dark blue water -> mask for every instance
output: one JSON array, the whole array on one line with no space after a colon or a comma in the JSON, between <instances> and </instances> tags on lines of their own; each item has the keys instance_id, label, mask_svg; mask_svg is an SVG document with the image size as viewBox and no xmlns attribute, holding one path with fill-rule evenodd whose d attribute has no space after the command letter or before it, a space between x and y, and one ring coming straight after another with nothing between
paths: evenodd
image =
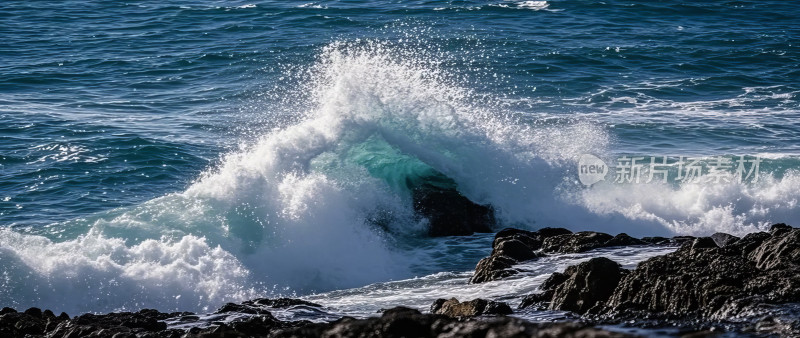
<instances>
[{"instance_id":1,"label":"dark blue water","mask_svg":"<svg viewBox=\"0 0 800 338\"><path fill-rule=\"evenodd\" d=\"M468 198L495 205L503 224L535 228L546 224L638 234L753 232L771 222L800 222L800 141L800 4L790 1L334 1L305 2L269 1L82 1L36 2L11 0L0 3L0 228L0 268L8 277L0 286L0 302L98 311L139 306L192 310L262 294L323 291L444 271L468 271L481 254L469 251L458 261L440 254L460 250L459 243L416 241L424 225L411 213L407 194L390 184L421 165L449 175ZM600 184L587 189L578 184L574 161L587 152L609 161L624 153L645 156L756 156L764 158L760 181L749 184ZM365 163L400 163L394 172L370 173ZM416 255L440 258L422 269L406 259ZM101 290L75 298L62 295L75 288ZM374 227L375 219L389 218L388 230ZM110 300L108 295L132 289L126 296Z\"/></svg>"}]
</instances>

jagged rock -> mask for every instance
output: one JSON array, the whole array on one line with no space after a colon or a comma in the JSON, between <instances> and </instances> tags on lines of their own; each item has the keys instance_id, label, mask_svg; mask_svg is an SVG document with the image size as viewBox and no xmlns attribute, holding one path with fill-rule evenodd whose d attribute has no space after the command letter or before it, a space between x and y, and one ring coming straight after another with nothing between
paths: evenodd
<instances>
[{"instance_id":1,"label":"jagged rock","mask_svg":"<svg viewBox=\"0 0 800 338\"><path fill-rule=\"evenodd\" d=\"M537 324L510 317L498 317L482 320L460 320L441 315L429 314L422 314L416 310L400 307L385 311L381 317L364 319L345 318L329 323L311 324L293 328L277 330L271 333L270 337L280 338L287 337L385 337L389 338L402 337L570 337L628 337L626 334L607 331L579 323L557 323Z\"/></svg>"},{"instance_id":2,"label":"jagged rock","mask_svg":"<svg viewBox=\"0 0 800 338\"><path fill-rule=\"evenodd\" d=\"M274 299L262 298L252 300L243 302L243 304L250 304L259 306L263 306L275 308L284 308L296 306L323 307L321 305L311 302L299 299L289 298L278 298Z\"/></svg>"},{"instance_id":3,"label":"jagged rock","mask_svg":"<svg viewBox=\"0 0 800 338\"><path fill-rule=\"evenodd\" d=\"M756 263L756 267L760 269L771 269L780 267L785 268L800 267L800 231L797 229L772 231L772 236L768 238L747 255L748 259Z\"/></svg>"},{"instance_id":4,"label":"jagged rock","mask_svg":"<svg viewBox=\"0 0 800 338\"><path fill-rule=\"evenodd\" d=\"M771 237L770 233L762 232L757 232L748 234L739 240L729 244L722 248L721 252L724 254L733 255L739 255L744 256L751 252L767 239Z\"/></svg>"},{"instance_id":5,"label":"jagged rock","mask_svg":"<svg viewBox=\"0 0 800 338\"><path fill-rule=\"evenodd\" d=\"M181 330L167 330L167 326L163 319L189 314L184 312L164 313L150 309L145 309L134 313L128 312L112 313L103 315L85 314L72 319L63 321L51 331L47 332L48 337L58 338L91 336L106 337L119 336L117 337L134 336L138 337L153 336L168 337L180 335Z\"/></svg>"},{"instance_id":6,"label":"jagged rock","mask_svg":"<svg viewBox=\"0 0 800 338\"><path fill-rule=\"evenodd\" d=\"M674 236L668 241L673 244L681 245L687 243L685 242L690 242L696 239L696 237L692 236Z\"/></svg>"},{"instance_id":7,"label":"jagged rock","mask_svg":"<svg viewBox=\"0 0 800 338\"><path fill-rule=\"evenodd\" d=\"M710 236L715 243L718 247L724 247L733 243L739 240L741 238L725 233L718 232Z\"/></svg>"},{"instance_id":8,"label":"jagged rock","mask_svg":"<svg viewBox=\"0 0 800 338\"><path fill-rule=\"evenodd\" d=\"M257 314L270 314L269 311L258 306L254 306L253 304L245 304L227 303L215 312L219 314L224 313L229 313L234 312L234 313Z\"/></svg>"},{"instance_id":9,"label":"jagged rock","mask_svg":"<svg viewBox=\"0 0 800 338\"><path fill-rule=\"evenodd\" d=\"M483 259L476 265L476 271L470 281L470 283L480 283L500 279L511 276L517 273L517 271L510 269L517 261L505 256L499 255L492 255Z\"/></svg>"},{"instance_id":10,"label":"jagged rock","mask_svg":"<svg viewBox=\"0 0 800 338\"><path fill-rule=\"evenodd\" d=\"M543 293L526 296L521 302L520 308L535 306L558 310L566 310L582 314L590 313L606 319L623 320L683 320L691 322L701 320L722 321L735 318L738 323L753 323L749 331L796 337L800 332L800 322L797 318L800 308L800 229L777 225L768 233L762 232L749 234L740 239L733 239L726 236L702 237L686 237L682 246L675 252L646 260L631 271L623 270L615 263L604 258L596 258L569 268L563 273L554 273L542 285Z\"/></svg>"},{"instance_id":11,"label":"jagged rock","mask_svg":"<svg viewBox=\"0 0 800 338\"><path fill-rule=\"evenodd\" d=\"M544 242L542 246L543 251L557 253L574 253L583 252L602 247L614 237L608 234L590 231L585 231L572 234L555 236L547 238Z\"/></svg>"},{"instance_id":12,"label":"jagged rock","mask_svg":"<svg viewBox=\"0 0 800 338\"><path fill-rule=\"evenodd\" d=\"M67 315L63 313L57 317L49 310L42 311L41 309L33 307L28 309L23 312L18 312L11 308L5 307L0 312L0 336L7 337L21 337L27 335L36 336L40 336L55 328L60 323L69 319Z\"/></svg>"},{"instance_id":13,"label":"jagged rock","mask_svg":"<svg viewBox=\"0 0 800 338\"><path fill-rule=\"evenodd\" d=\"M505 315L513 313L511 309L506 303L492 301L481 299L476 299L471 301L459 302L455 297L448 300L442 299L437 299L431 306L430 313L445 315L451 317L471 317L483 315Z\"/></svg>"},{"instance_id":14,"label":"jagged rock","mask_svg":"<svg viewBox=\"0 0 800 338\"><path fill-rule=\"evenodd\" d=\"M423 184L412 189L413 205L416 212L429 220L429 236L458 236L471 235L476 232L483 233L491 232L495 222L493 209L489 206L480 205L471 201L453 188L443 188L430 184Z\"/></svg>"},{"instance_id":15,"label":"jagged rock","mask_svg":"<svg viewBox=\"0 0 800 338\"><path fill-rule=\"evenodd\" d=\"M598 304L603 304L612 294L621 279L628 271L622 268L618 263L603 257L599 257L567 268L563 274L551 279L542 286L554 292L549 305L549 309L570 311L581 314L586 313Z\"/></svg>"},{"instance_id":16,"label":"jagged rock","mask_svg":"<svg viewBox=\"0 0 800 338\"><path fill-rule=\"evenodd\" d=\"M648 243L643 240L632 237L625 233L620 233L602 245L605 247L622 246L644 245Z\"/></svg>"},{"instance_id":17,"label":"jagged rock","mask_svg":"<svg viewBox=\"0 0 800 338\"><path fill-rule=\"evenodd\" d=\"M792 229L792 227L783 223L772 224L770 231L770 234L775 235Z\"/></svg>"},{"instance_id":18,"label":"jagged rock","mask_svg":"<svg viewBox=\"0 0 800 338\"><path fill-rule=\"evenodd\" d=\"M577 253L603 247L638 245L647 245L646 241L634 238L624 233L613 236L603 233L588 231L574 233L564 228L545 228L535 231L529 231L510 228L506 228L496 234L493 244L493 250L490 256L483 259L477 264L475 273L470 280L471 283L480 283L500 279L514 275L518 272L512 268L514 264L541 257L546 253ZM663 242L668 240L664 237Z\"/></svg>"},{"instance_id":19,"label":"jagged rock","mask_svg":"<svg viewBox=\"0 0 800 338\"><path fill-rule=\"evenodd\" d=\"M508 257L516 261L523 261L532 259L540 256L527 245L521 241L513 238L508 240L499 242L498 246L494 250L496 251L495 255L498 255Z\"/></svg>"},{"instance_id":20,"label":"jagged rock","mask_svg":"<svg viewBox=\"0 0 800 338\"><path fill-rule=\"evenodd\" d=\"M493 250L491 255L483 259L477 264L475 273L470 280L471 283L480 283L500 279L516 274L516 271L511 268L514 264L544 255L538 251L545 240L550 237L571 234L570 230L559 228L544 228L534 232L511 228L506 228L497 233L493 242Z\"/></svg>"},{"instance_id":21,"label":"jagged rock","mask_svg":"<svg viewBox=\"0 0 800 338\"><path fill-rule=\"evenodd\" d=\"M645 242L645 243L659 245L669 244L670 243L670 239L669 238L661 237L655 236L657 237L643 237L641 240Z\"/></svg>"},{"instance_id":22,"label":"jagged rock","mask_svg":"<svg viewBox=\"0 0 800 338\"><path fill-rule=\"evenodd\" d=\"M695 239L691 244L686 244L675 252L647 260L622 279L606 305L609 314L619 317L656 314L666 316L693 317L717 320L757 313L754 309L760 306L800 301L800 229L777 227L778 231L751 234L720 249L712 238L707 237Z\"/></svg>"}]
</instances>

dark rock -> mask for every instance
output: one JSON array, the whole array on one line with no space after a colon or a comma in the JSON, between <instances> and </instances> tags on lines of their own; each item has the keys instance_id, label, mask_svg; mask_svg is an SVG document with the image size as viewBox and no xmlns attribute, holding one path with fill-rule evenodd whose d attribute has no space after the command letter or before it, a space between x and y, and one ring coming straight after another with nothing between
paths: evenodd
<instances>
[{"instance_id":1,"label":"dark rock","mask_svg":"<svg viewBox=\"0 0 800 338\"><path fill-rule=\"evenodd\" d=\"M511 228L506 228L496 234L493 244L493 250L491 255L483 259L477 264L475 273L470 280L471 283L480 283L499 279L511 276L518 272L511 268L514 264L539 257L544 255L539 250L545 239L554 236L571 234L570 230L559 228L543 228L535 232Z\"/></svg>"},{"instance_id":2,"label":"dark rock","mask_svg":"<svg viewBox=\"0 0 800 338\"><path fill-rule=\"evenodd\" d=\"M62 320L54 316L52 311L48 310L43 311L38 308L31 308L22 313L10 308L3 308L0 312L0 336L5 337L42 336L57 326Z\"/></svg>"},{"instance_id":3,"label":"dark rock","mask_svg":"<svg viewBox=\"0 0 800 338\"><path fill-rule=\"evenodd\" d=\"M553 296L549 308L553 310L564 310L584 314L597 305L602 304L610 297L621 279L628 271L622 268L618 263L603 257L599 257L567 268L564 273L564 277L559 277L549 283L549 287L553 288ZM562 282L553 286L558 280Z\"/></svg>"},{"instance_id":4,"label":"dark rock","mask_svg":"<svg viewBox=\"0 0 800 338\"><path fill-rule=\"evenodd\" d=\"M766 239L764 242L747 255L747 258L755 263L758 269L765 269L781 268L788 269L794 267L800 267L800 229L793 229L791 230L775 231L771 237Z\"/></svg>"},{"instance_id":5,"label":"dark rock","mask_svg":"<svg viewBox=\"0 0 800 338\"><path fill-rule=\"evenodd\" d=\"M724 233L718 232L712 235L711 236L711 237L714 241L718 247L724 247L737 241L740 239L739 237Z\"/></svg>"},{"instance_id":6,"label":"dark rock","mask_svg":"<svg viewBox=\"0 0 800 338\"><path fill-rule=\"evenodd\" d=\"M620 318L640 315L675 316L682 318L702 318L716 320L762 313L757 308L772 304L794 303L800 301L800 229L793 228L789 230L776 231L772 234L758 233L748 235L720 249L711 238L699 238L670 254L649 259L639 264L637 268L623 278L606 305L610 315Z\"/></svg>"},{"instance_id":7,"label":"dark rock","mask_svg":"<svg viewBox=\"0 0 800 338\"><path fill-rule=\"evenodd\" d=\"M695 238L691 243L691 246L690 246L692 250L704 249L713 248L718 248L718 246L715 241L715 240L710 237L697 237L699 238Z\"/></svg>"},{"instance_id":8,"label":"dark rock","mask_svg":"<svg viewBox=\"0 0 800 338\"><path fill-rule=\"evenodd\" d=\"M623 246L644 245L648 243L643 240L631 237L625 233L620 233L602 245L605 247Z\"/></svg>"},{"instance_id":9,"label":"dark rock","mask_svg":"<svg viewBox=\"0 0 800 338\"><path fill-rule=\"evenodd\" d=\"M778 224L773 224L770 229L770 234L775 235L792 229L792 227L783 223L776 223Z\"/></svg>"},{"instance_id":10,"label":"dark rock","mask_svg":"<svg viewBox=\"0 0 800 338\"><path fill-rule=\"evenodd\" d=\"M284 308L298 306L323 307L319 304L299 299L289 298L282 298L272 299L264 298L260 298L250 301L243 302L246 304L250 304L275 308Z\"/></svg>"},{"instance_id":11,"label":"dark rock","mask_svg":"<svg viewBox=\"0 0 800 338\"><path fill-rule=\"evenodd\" d=\"M269 311L258 306L255 306L251 304L243 304L227 303L215 312L219 314L224 313L229 313L233 312L235 313L254 314L258 314L262 315L271 313Z\"/></svg>"},{"instance_id":12,"label":"dark rock","mask_svg":"<svg viewBox=\"0 0 800 338\"><path fill-rule=\"evenodd\" d=\"M174 332L167 330L167 324L162 320L179 315L179 313L162 313L156 310L148 309L133 313L129 312L111 313L103 315L87 314L81 315L69 320L61 320L57 318L68 317L64 314L54 319L59 321L57 325L48 325L48 337L56 338L63 337L80 337L87 336L108 337L119 336L154 337L157 332L159 336L168 337Z\"/></svg>"},{"instance_id":13,"label":"dark rock","mask_svg":"<svg viewBox=\"0 0 800 338\"><path fill-rule=\"evenodd\" d=\"M661 237L643 237L642 240L643 241L649 244L661 245L670 243L670 239L669 238Z\"/></svg>"},{"instance_id":14,"label":"dark rock","mask_svg":"<svg viewBox=\"0 0 800 338\"><path fill-rule=\"evenodd\" d=\"M552 274L540 285L540 289L544 290L544 292L539 294L531 294L524 297L521 302L518 308L521 309L536 306L537 309L541 310L545 310L549 308L554 296L555 289L566 281L570 277L564 273L556 272Z\"/></svg>"},{"instance_id":15,"label":"dark rock","mask_svg":"<svg viewBox=\"0 0 800 338\"><path fill-rule=\"evenodd\" d=\"M444 188L431 184L423 184L413 188L413 206L417 213L429 220L429 236L455 236L471 235L476 232L491 232L495 222L493 209L489 206L479 205L469 200L454 188Z\"/></svg>"},{"instance_id":16,"label":"dark rock","mask_svg":"<svg viewBox=\"0 0 800 338\"><path fill-rule=\"evenodd\" d=\"M494 254L497 255L508 257L516 261L524 261L533 259L540 256L528 246L521 241L517 239L509 239L511 240L501 241L495 249L496 253Z\"/></svg>"},{"instance_id":17,"label":"dark rock","mask_svg":"<svg viewBox=\"0 0 800 338\"><path fill-rule=\"evenodd\" d=\"M574 233L564 228L543 228L536 231L529 231L510 228L506 228L497 233L494 240L492 254L488 257L483 259L477 264L475 273L470 280L471 283L480 283L505 278L513 275L518 272L512 268L514 264L541 257L548 253L579 253L602 247L639 245L649 244L646 241L634 238L624 233L614 236L603 233L588 231ZM664 237L662 241L668 241Z\"/></svg>"},{"instance_id":18,"label":"dark rock","mask_svg":"<svg viewBox=\"0 0 800 338\"><path fill-rule=\"evenodd\" d=\"M381 317L356 320L351 318L345 318L329 323L310 324L293 328L277 330L271 333L270 337L385 337L389 338L402 337L418 337L422 338L431 337L624 337L628 335L603 330L579 323L555 323L537 324L510 317L497 317L479 320L460 320L441 315L429 314L422 314L418 311L406 308L396 308L385 311Z\"/></svg>"},{"instance_id":19,"label":"dark rock","mask_svg":"<svg viewBox=\"0 0 800 338\"><path fill-rule=\"evenodd\" d=\"M553 292L551 291L549 292L526 295L522 300L517 309L524 309L528 308L533 307L537 310L545 310L548 308L551 301Z\"/></svg>"},{"instance_id":20,"label":"dark rock","mask_svg":"<svg viewBox=\"0 0 800 338\"><path fill-rule=\"evenodd\" d=\"M739 240L729 244L723 248L721 252L725 254L745 256L754 250L758 247L767 239L771 237L770 233L762 232L757 232L748 234Z\"/></svg>"},{"instance_id":21,"label":"dark rock","mask_svg":"<svg viewBox=\"0 0 800 338\"><path fill-rule=\"evenodd\" d=\"M590 231L585 231L567 235L560 235L546 238L542 246L543 251L554 253L579 253L602 247L614 237L608 234Z\"/></svg>"},{"instance_id":22,"label":"dark rock","mask_svg":"<svg viewBox=\"0 0 800 338\"><path fill-rule=\"evenodd\" d=\"M482 259L477 265L475 275L470 279L470 283L481 283L500 279L511 276L517 273L517 271L510 269L517 261L507 257L499 255L493 255Z\"/></svg>"},{"instance_id":23,"label":"dark rock","mask_svg":"<svg viewBox=\"0 0 800 338\"><path fill-rule=\"evenodd\" d=\"M675 236L670 239L670 244L680 245L684 244L684 243L693 241L696 237L692 236Z\"/></svg>"},{"instance_id":24,"label":"dark rock","mask_svg":"<svg viewBox=\"0 0 800 338\"><path fill-rule=\"evenodd\" d=\"M492 301L481 299L476 299L471 301L459 302L455 297L448 300L442 299L438 299L431 305L431 313L445 315L451 317L471 317L483 315L504 315L513 313L511 309L506 303Z\"/></svg>"},{"instance_id":25,"label":"dark rock","mask_svg":"<svg viewBox=\"0 0 800 338\"><path fill-rule=\"evenodd\" d=\"M541 289L546 290L554 290L558 286L564 283L569 277L566 273L555 272L544 281L540 287Z\"/></svg>"},{"instance_id":26,"label":"dark rock","mask_svg":"<svg viewBox=\"0 0 800 338\"><path fill-rule=\"evenodd\" d=\"M34 307L32 307L28 309L23 312L28 315L33 317L40 318L42 317L42 310L38 308Z\"/></svg>"}]
</instances>

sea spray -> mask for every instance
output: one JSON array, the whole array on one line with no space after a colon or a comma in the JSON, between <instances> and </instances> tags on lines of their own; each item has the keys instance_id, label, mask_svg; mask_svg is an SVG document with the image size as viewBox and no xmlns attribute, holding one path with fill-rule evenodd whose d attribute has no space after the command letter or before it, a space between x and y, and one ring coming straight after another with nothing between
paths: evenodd
<instances>
[{"instance_id":1,"label":"sea spray","mask_svg":"<svg viewBox=\"0 0 800 338\"><path fill-rule=\"evenodd\" d=\"M609 126L574 118L537 118L536 111L526 115L503 110L504 106L488 95L477 93L439 65L438 55L385 41L336 42L322 49L318 62L307 69L300 88L308 93L305 111L297 111L296 123L268 132L238 151L226 155L219 166L210 169L186 190L130 206L39 229L28 235L8 229L0 230L0 253L2 260L2 300L17 307L39 306L72 313L153 307L165 310L207 311L225 302L280 293L305 293L361 286L375 282L412 277L420 271L437 271L438 265L452 267L453 249L417 250L425 240L425 220L414 214L409 195L398 182L421 177L418 173L431 169L451 179L461 193L476 203L493 205L500 226L524 227L565 226L575 230L627 232L633 235L706 234L718 230L740 233L758 230L763 223L779 215L789 222L796 220L796 176L766 179L758 186L617 186L608 182L586 189L577 182L577 158L586 153L606 158L617 152ZM460 264L462 272L471 269L475 262L467 259Z\"/></svg>"}]
</instances>

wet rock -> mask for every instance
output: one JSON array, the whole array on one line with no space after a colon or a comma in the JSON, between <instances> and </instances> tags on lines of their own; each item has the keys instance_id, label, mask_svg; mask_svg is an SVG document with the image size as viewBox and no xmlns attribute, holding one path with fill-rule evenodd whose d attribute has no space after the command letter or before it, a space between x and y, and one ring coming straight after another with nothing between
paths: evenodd
<instances>
[{"instance_id":1,"label":"wet rock","mask_svg":"<svg viewBox=\"0 0 800 338\"><path fill-rule=\"evenodd\" d=\"M471 301L459 302L455 297L448 300L442 299L437 299L432 305L430 309L431 313L445 315L451 317L471 317L483 315L505 315L513 313L507 303L491 301L482 299L476 299Z\"/></svg>"},{"instance_id":2,"label":"wet rock","mask_svg":"<svg viewBox=\"0 0 800 338\"><path fill-rule=\"evenodd\" d=\"M770 231L771 236L772 235L776 235L786 231L788 231L792 229L792 227L783 223L772 224Z\"/></svg>"},{"instance_id":3,"label":"wet rock","mask_svg":"<svg viewBox=\"0 0 800 338\"><path fill-rule=\"evenodd\" d=\"M470 283L480 283L505 278L517 274L512 265L541 257L548 253L578 253L604 247L639 245L650 244L643 240L634 238L624 233L613 236L604 233L588 231L574 233L564 228L545 228L535 231L529 231L518 229L506 228L496 234L493 244L493 250L490 256L483 259L477 264L475 273L471 279ZM669 241L664 237L662 241Z\"/></svg>"},{"instance_id":4,"label":"wet rock","mask_svg":"<svg viewBox=\"0 0 800 338\"><path fill-rule=\"evenodd\" d=\"M30 308L23 312L18 312L14 309L5 307L0 312L0 336L5 337L41 336L54 328L61 322L65 320L62 316L56 317L51 310L47 310L43 311L38 308Z\"/></svg>"},{"instance_id":5,"label":"wet rock","mask_svg":"<svg viewBox=\"0 0 800 338\"><path fill-rule=\"evenodd\" d=\"M477 232L491 232L495 222L493 209L489 206L480 205L471 201L453 188L443 188L430 184L424 184L413 188L413 206L417 213L429 220L429 236L458 236L471 235Z\"/></svg>"},{"instance_id":6,"label":"wet rock","mask_svg":"<svg viewBox=\"0 0 800 338\"><path fill-rule=\"evenodd\" d=\"M733 243L739 240L741 238L725 233L718 232L710 236L715 243L718 247L724 247Z\"/></svg>"},{"instance_id":7,"label":"wet rock","mask_svg":"<svg viewBox=\"0 0 800 338\"><path fill-rule=\"evenodd\" d=\"M259 306L263 306L275 308L285 308L297 306L322 307L322 305L311 302L299 299L289 298L279 298L273 299L263 298L259 298L249 301L243 302L243 304L250 304Z\"/></svg>"},{"instance_id":8,"label":"wet rock","mask_svg":"<svg viewBox=\"0 0 800 338\"><path fill-rule=\"evenodd\" d=\"M697 238L693 236L675 236L670 239L670 243L673 244L677 245L681 245L685 243L693 241L693 240Z\"/></svg>"},{"instance_id":9,"label":"wet rock","mask_svg":"<svg viewBox=\"0 0 800 338\"><path fill-rule=\"evenodd\" d=\"M162 313L156 310L145 309L135 313L127 312L113 313L102 315L86 314L61 322L48 333L48 337L58 338L63 337L80 337L87 336L110 337L124 337L129 336L144 337L153 336L166 337L177 336L180 331L167 330L167 324L162 320L188 313Z\"/></svg>"},{"instance_id":10,"label":"wet rock","mask_svg":"<svg viewBox=\"0 0 800 338\"><path fill-rule=\"evenodd\" d=\"M604 247L606 243L613 239L614 237L608 234L590 231L586 231L573 234L555 236L547 238L544 242L542 246L543 251L554 253L576 253L583 252L602 247Z\"/></svg>"},{"instance_id":11,"label":"wet rock","mask_svg":"<svg viewBox=\"0 0 800 338\"><path fill-rule=\"evenodd\" d=\"M510 317L500 317L478 320L461 320L441 315L431 314L422 314L416 310L400 307L385 311L381 317L362 319L345 318L329 323L311 324L288 329L282 329L271 333L270 337L418 337L422 338L431 337L626 337L626 334L611 332L579 323L557 323L537 324Z\"/></svg>"},{"instance_id":12,"label":"wet rock","mask_svg":"<svg viewBox=\"0 0 800 338\"><path fill-rule=\"evenodd\" d=\"M544 255L540 251L543 242L549 237L571 234L570 230L559 228L544 228L534 232L518 229L510 228L506 228L497 233L493 242L493 250L490 256L483 259L477 264L475 273L469 282L474 283L480 283L499 279L511 276L518 272L511 269L514 264L539 257Z\"/></svg>"},{"instance_id":13,"label":"wet rock","mask_svg":"<svg viewBox=\"0 0 800 338\"><path fill-rule=\"evenodd\" d=\"M268 310L252 304L245 304L227 303L215 312L219 314L226 313L233 313L256 314L271 314Z\"/></svg>"},{"instance_id":14,"label":"wet rock","mask_svg":"<svg viewBox=\"0 0 800 338\"><path fill-rule=\"evenodd\" d=\"M658 315L722 320L733 317L759 313L755 308L771 304L780 304L800 301L800 229L777 227L778 231L751 234L720 248L711 237L698 238L670 254L652 258L639 264L637 268L623 278L606 305L608 313L618 317L644 315Z\"/></svg>"},{"instance_id":15,"label":"wet rock","mask_svg":"<svg viewBox=\"0 0 800 338\"><path fill-rule=\"evenodd\" d=\"M541 309L566 310L581 314L592 314L594 318L604 318L617 321L622 320L653 321L663 324L677 320L686 323L733 320L740 325L754 323L748 331L786 336L796 336L800 331L800 321L797 316L800 309L800 229L777 226L769 233L753 233L738 239L722 236L686 238L684 244L675 252L646 260L629 272L610 260L598 258L570 267L563 273L554 273L542 285L543 292L523 298L519 308L534 307Z\"/></svg>"},{"instance_id":16,"label":"wet rock","mask_svg":"<svg viewBox=\"0 0 800 338\"><path fill-rule=\"evenodd\" d=\"M669 244L671 239L663 237L659 237L655 236L657 237L643 237L641 240L648 244L660 245Z\"/></svg>"},{"instance_id":17,"label":"wet rock","mask_svg":"<svg viewBox=\"0 0 800 338\"><path fill-rule=\"evenodd\" d=\"M625 233L620 233L602 245L605 247L623 246L644 245L648 243L643 240L632 237Z\"/></svg>"},{"instance_id":18,"label":"wet rock","mask_svg":"<svg viewBox=\"0 0 800 338\"><path fill-rule=\"evenodd\" d=\"M483 259L476 265L476 271L470 281L470 283L481 283L500 279L511 276L517 273L517 271L512 269L513 264L517 263L517 261L508 257L500 255L492 255Z\"/></svg>"},{"instance_id":19,"label":"wet rock","mask_svg":"<svg viewBox=\"0 0 800 338\"><path fill-rule=\"evenodd\" d=\"M755 263L757 268L762 269L770 269L779 268L788 269L794 267L800 267L800 229L784 230L777 231L772 231L772 236L766 239L756 248L747 255L747 258Z\"/></svg>"},{"instance_id":20,"label":"wet rock","mask_svg":"<svg viewBox=\"0 0 800 338\"><path fill-rule=\"evenodd\" d=\"M584 314L599 304L603 305L612 294L621 279L628 271L622 268L618 263L603 257L599 257L567 268L564 273L551 278L542 286L548 290L552 290L552 296L549 306L550 310L561 310Z\"/></svg>"},{"instance_id":21,"label":"wet rock","mask_svg":"<svg viewBox=\"0 0 800 338\"><path fill-rule=\"evenodd\" d=\"M546 310L552 298L552 293L549 294L545 293L539 293L537 294L530 294L523 297L519 305L518 304L518 309L532 308L536 310Z\"/></svg>"}]
</instances>

